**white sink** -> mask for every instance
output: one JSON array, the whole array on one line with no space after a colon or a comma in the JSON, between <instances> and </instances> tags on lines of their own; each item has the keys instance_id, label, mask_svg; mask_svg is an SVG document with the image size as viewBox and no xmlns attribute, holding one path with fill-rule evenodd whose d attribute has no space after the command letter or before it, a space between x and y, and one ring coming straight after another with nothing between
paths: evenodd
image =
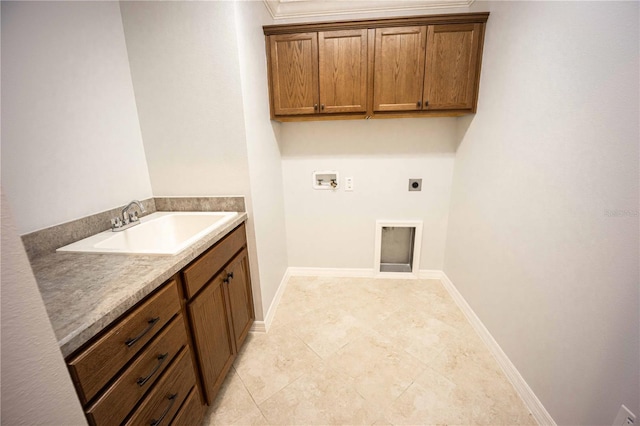
<instances>
[{"instance_id":1,"label":"white sink","mask_svg":"<svg viewBox=\"0 0 640 426\"><path fill-rule=\"evenodd\" d=\"M109 253L166 255L175 255L199 239L213 231L224 226L239 215L235 212L156 212L140 219L140 224L119 232L106 231L57 249L57 251L76 252Z\"/></svg>"}]
</instances>

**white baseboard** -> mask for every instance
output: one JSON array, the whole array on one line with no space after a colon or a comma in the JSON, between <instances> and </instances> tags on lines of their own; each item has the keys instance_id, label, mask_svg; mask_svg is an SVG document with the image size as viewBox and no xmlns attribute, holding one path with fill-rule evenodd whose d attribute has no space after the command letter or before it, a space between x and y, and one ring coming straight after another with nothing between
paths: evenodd
<instances>
[{"instance_id":1,"label":"white baseboard","mask_svg":"<svg viewBox=\"0 0 640 426\"><path fill-rule=\"evenodd\" d=\"M419 279L434 279L441 280L444 273L440 270L420 270L418 276Z\"/></svg>"},{"instance_id":2,"label":"white baseboard","mask_svg":"<svg viewBox=\"0 0 640 426\"><path fill-rule=\"evenodd\" d=\"M251 327L249 332L252 333L265 333L267 332L267 328L266 323L265 321L254 321L254 322Z\"/></svg>"},{"instance_id":3,"label":"white baseboard","mask_svg":"<svg viewBox=\"0 0 640 426\"><path fill-rule=\"evenodd\" d=\"M373 278L374 274L373 269L365 268L321 268L299 267L290 267L288 270L290 276L307 276L330 277L343 277L366 278Z\"/></svg>"},{"instance_id":4,"label":"white baseboard","mask_svg":"<svg viewBox=\"0 0 640 426\"><path fill-rule=\"evenodd\" d=\"M548 412L505 353L464 298L443 271L440 278L443 285L449 293L494 357L504 373L515 389L539 425L545 425L556 426L555 422Z\"/></svg>"},{"instance_id":5,"label":"white baseboard","mask_svg":"<svg viewBox=\"0 0 640 426\"><path fill-rule=\"evenodd\" d=\"M320 268L298 267L290 267L288 270L290 276L307 276L330 277L343 278L347 277L360 278L388 278L411 279L440 279L442 276L442 271L438 270L420 270L417 274L411 273L399 273L389 272L375 273L374 269L364 268Z\"/></svg>"},{"instance_id":6,"label":"white baseboard","mask_svg":"<svg viewBox=\"0 0 640 426\"><path fill-rule=\"evenodd\" d=\"M291 275L290 272L290 268L287 268L282 278L278 288L275 295L265 316L263 321L254 321L254 322L250 330L250 332L264 333L268 332L269 328L270 328L279 304L286 288L289 279Z\"/></svg>"}]
</instances>

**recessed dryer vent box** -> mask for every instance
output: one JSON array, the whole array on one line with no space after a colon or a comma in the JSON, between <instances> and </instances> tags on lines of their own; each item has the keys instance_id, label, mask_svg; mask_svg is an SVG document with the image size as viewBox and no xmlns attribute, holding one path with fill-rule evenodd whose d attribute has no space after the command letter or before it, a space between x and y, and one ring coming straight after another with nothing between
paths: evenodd
<instances>
[{"instance_id":1,"label":"recessed dryer vent box","mask_svg":"<svg viewBox=\"0 0 640 426\"><path fill-rule=\"evenodd\" d=\"M422 221L409 220L405 221L397 220L387 221L377 220L376 224L375 247L374 272L377 276L398 277L405 277L408 275L418 279L420 254L422 237Z\"/></svg>"},{"instance_id":2,"label":"recessed dryer vent box","mask_svg":"<svg viewBox=\"0 0 640 426\"><path fill-rule=\"evenodd\" d=\"M313 188L316 189L329 190L338 188L339 176L337 171L313 171Z\"/></svg>"}]
</instances>

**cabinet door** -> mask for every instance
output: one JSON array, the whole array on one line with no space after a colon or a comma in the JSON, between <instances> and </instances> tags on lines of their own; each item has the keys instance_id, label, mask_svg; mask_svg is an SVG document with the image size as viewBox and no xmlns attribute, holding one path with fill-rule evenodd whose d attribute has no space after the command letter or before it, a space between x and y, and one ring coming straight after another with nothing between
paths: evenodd
<instances>
[{"instance_id":1,"label":"cabinet door","mask_svg":"<svg viewBox=\"0 0 640 426\"><path fill-rule=\"evenodd\" d=\"M215 276L202 292L189 303L188 308L197 355L202 372L204 389L209 405L213 402L214 398L234 360L234 344L230 325L227 301L225 294L226 289L222 279L226 276L222 273Z\"/></svg>"},{"instance_id":2,"label":"cabinet door","mask_svg":"<svg viewBox=\"0 0 640 426\"><path fill-rule=\"evenodd\" d=\"M318 33L319 51L320 106L320 112L330 113L343 112L366 112L367 84L367 29L361 30L331 31Z\"/></svg>"},{"instance_id":3,"label":"cabinet door","mask_svg":"<svg viewBox=\"0 0 640 426\"><path fill-rule=\"evenodd\" d=\"M236 257L226 269L227 273L227 279L229 302L231 309L232 321L236 347L239 350L243 343L255 318L250 278L248 271L248 263L247 252L246 249L239 253Z\"/></svg>"},{"instance_id":4,"label":"cabinet door","mask_svg":"<svg viewBox=\"0 0 640 426\"><path fill-rule=\"evenodd\" d=\"M272 101L275 115L288 115L311 114L318 112L318 54L317 33L308 33L277 35L269 36L270 50Z\"/></svg>"},{"instance_id":5,"label":"cabinet door","mask_svg":"<svg viewBox=\"0 0 640 426\"><path fill-rule=\"evenodd\" d=\"M469 109L475 109L476 88L478 75L478 59L481 31L481 24L458 24L456 25L433 25L428 27L427 42L427 54L424 93L424 108L430 110Z\"/></svg>"},{"instance_id":6,"label":"cabinet door","mask_svg":"<svg viewBox=\"0 0 640 426\"><path fill-rule=\"evenodd\" d=\"M422 26L412 27L380 28L376 30L375 50L374 95L374 111L397 111L420 110L422 101L424 75L425 53L426 27Z\"/></svg>"}]
</instances>

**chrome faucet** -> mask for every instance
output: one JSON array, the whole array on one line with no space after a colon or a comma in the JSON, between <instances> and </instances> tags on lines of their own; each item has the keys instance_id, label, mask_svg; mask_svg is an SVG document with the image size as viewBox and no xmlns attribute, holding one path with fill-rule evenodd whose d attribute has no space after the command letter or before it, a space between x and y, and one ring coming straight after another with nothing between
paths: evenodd
<instances>
[{"instance_id":1,"label":"chrome faucet","mask_svg":"<svg viewBox=\"0 0 640 426\"><path fill-rule=\"evenodd\" d=\"M146 211L142 205L138 200L133 200L122 209L121 213L121 217L118 217L111 219L111 230L115 232L122 231L135 225L139 224L139 220L138 215L134 210L132 214L128 211L136 204L141 214Z\"/></svg>"}]
</instances>

